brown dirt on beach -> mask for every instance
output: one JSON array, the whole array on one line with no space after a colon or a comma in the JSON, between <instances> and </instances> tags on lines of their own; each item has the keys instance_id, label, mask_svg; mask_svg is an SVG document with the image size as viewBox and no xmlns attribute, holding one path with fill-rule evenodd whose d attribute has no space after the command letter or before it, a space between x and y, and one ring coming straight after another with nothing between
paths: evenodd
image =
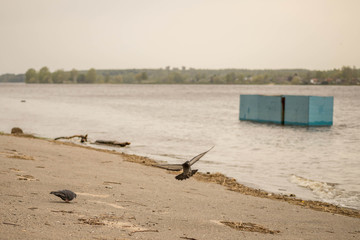
<instances>
[{"instance_id":1,"label":"brown dirt on beach","mask_svg":"<svg viewBox=\"0 0 360 240\"><path fill-rule=\"evenodd\" d=\"M302 206L308 208L319 211L333 213L358 218L360 218L360 211L353 209L341 207L331 204L323 202L318 201L304 200L289 196L285 195L271 193L258 189L251 188L238 183L235 179L227 177L221 173L207 174L201 173L195 175L196 179L201 181L217 183L227 188L228 190L241 193L247 195L275 200L283 201L287 202L291 204Z\"/></svg>"},{"instance_id":2,"label":"brown dirt on beach","mask_svg":"<svg viewBox=\"0 0 360 240\"><path fill-rule=\"evenodd\" d=\"M226 221L221 221L221 223L234 229L241 231L245 231L254 232L274 234L280 233L280 231L276 230L271 230L257 224L251 223L236 222Z\"/></svg>"}]
</instances>

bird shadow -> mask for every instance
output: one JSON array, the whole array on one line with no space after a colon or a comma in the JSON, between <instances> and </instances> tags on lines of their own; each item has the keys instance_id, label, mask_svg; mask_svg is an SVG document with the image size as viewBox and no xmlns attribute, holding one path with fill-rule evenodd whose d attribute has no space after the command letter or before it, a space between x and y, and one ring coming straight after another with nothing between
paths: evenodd
<instances>
[{"instance_id":1,"label":"bird shadow","mask_svg":"<svg viewBox=\"0 0 360 240\"><path fill-rule=\"evenodd\" d=\"M67 204L71 204L72 202L59 201L51 200L48 202L52 203L56 203Z\"/></svg>"}]
</instances>

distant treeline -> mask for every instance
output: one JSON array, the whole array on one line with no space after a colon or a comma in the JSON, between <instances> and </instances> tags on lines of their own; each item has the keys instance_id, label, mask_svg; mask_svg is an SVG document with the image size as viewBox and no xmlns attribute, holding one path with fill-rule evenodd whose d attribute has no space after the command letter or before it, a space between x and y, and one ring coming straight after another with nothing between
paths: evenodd
<instances>
[{"instance_id":1,"label":"distant treeline","mask_svg":"<svg viewBox=\"0 0 360 240\"><path fill-rule=\"evenodd\" d=\"M24 82L25 80L25 74L2 74L4 75L0 75L0 82Z\"/></svg>"},{"instance_id":2,"label":"distant treeline","mask_svg":"<svg viewBox=\"0 0 360 240\"><path fill-rule=\"evenodd\" d=\"M82 84L87 83L136 84L297 84L319 84L360 85L360 69L345 66L340 69L321 71L301 69L261 70L233 69L220 69L214 70L210 69L176 68L167 67L162 69L136 69L114 70L96 70L92 68L87 71L79 71L75 69L70 71L58 70L51 73L48 67L44 67L37 71L31 67L25 74L15 75L7 74L0 76L0 82L20 82L24 81L27 83L54 83L59 84L64 83L69 84L80 83Z\"/></svg>"}]
</instances>

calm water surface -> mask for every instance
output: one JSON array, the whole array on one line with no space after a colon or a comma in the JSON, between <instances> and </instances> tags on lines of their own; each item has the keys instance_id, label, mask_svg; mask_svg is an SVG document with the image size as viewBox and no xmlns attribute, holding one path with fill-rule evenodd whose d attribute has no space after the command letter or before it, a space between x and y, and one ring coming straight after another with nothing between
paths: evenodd
<instances>
[{"instance_id":1,"label":"calm water surface","mask_svg":"<svg viewBox=\"0 0 360 240\"><path fill-rule=\"evenodd\" d=\"M52 138L77 134L89 134L90 140L105 139L131 142L130 146L119 151L146 156L162 162L180 163L215 145L215 148L195 165L203 172L221 172L249 186L277 193L294 194L301 198L319 200L350 207L360 209L360 86L261 86L219 85L46 85L0 84L0 131L9 133L13 126L21 127L24 131L39 136ZM240 94L277 94L334 96L334 125L330 127L294 127L238 121Z\"/></svg>"}]
</instances>

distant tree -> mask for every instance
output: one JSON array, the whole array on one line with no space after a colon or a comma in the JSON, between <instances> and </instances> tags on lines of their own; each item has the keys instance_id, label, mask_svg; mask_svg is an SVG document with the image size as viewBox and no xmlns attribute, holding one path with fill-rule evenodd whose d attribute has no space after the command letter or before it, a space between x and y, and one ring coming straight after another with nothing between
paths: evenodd
<instances>
[{"instance_id":1,"label":"distant tree","mask_svg":"<svg viewBox=\"0 0 360 240\"><path fill-rule=\"evenodd\" d=\"M28 83L37 83L39 82L38 75L35 69L31 68L30 69L29 68L25 74L25 82Z\"/></svg>"},{"instance_id":2,"label":"distant tree","mask_svg":"<svg viewBox=\"0 0 360 240\"><path fill-rule=\"evenodd\" d=\"M227 84L233 84L235 82L236 78L236 76L234 72L232 72L227 74L226 73L225 79Z\"/></svg>"},{"instance_id":3,"label":"distant tree","mask_svg":"<svg viewBox=\"0 0 360 240\"><path fill-rule=\"evenodd\" d=\"M313 75L311 71L307 71L306 74L304 81L303 79L304 84L309 84L311 79L313 78Z\"/></svg>"},{"instance_id":4,"label":"distant tree","mask_svg":"<svg viewBox=\"0 0 360 240\"><path fill-rule=\"evenodd\" d=\"M115 76L114 76L110 82L111 83L123 83L123 79L121 75L117 75Z\"/></svg>"},{"instance_id":5,"label":"distant tree","mask_svg":"<svg viewBox=\"0 0 360 240\"><path fill-rule=\"evenodd\" d=\"M45 66L41 68L39 72L39 82L42 83L52 83L51 73L47 67Z\"/></svg>"},{"instance_id":6,"label":"distant tree","mask_svg":"<svg viewBox=\"0 0 360 240\"><path fill-rule=\"evenodd\" d=\"M197 72L194 77L196 82L198 82L202 80L202 79L206 79L206 74L203 72Z\"/></svg>"},{"instance_id":7,"label":"distant tree","mask_svg":"<svg viewBox=\"0 0 360 240\"><path fill-rule=\"evenodd\" d=\"M53 83L62 83L66 82L68 78L67 79L67 75L64 70L58 70L52 73L52 79Z\"/></svg>"},{"instance_id":8,"label":"distant tree","mask_svg":"<svg viewBox=\"0 0 360 240\"><path fill-rule=\"evenodd\" d=\"M259 74L255 76L252 78L252 83L255 84L265 84L266 82L265 80L265 76L261 74ZM287 81L286 80L285 84L289 83Z\"/></svg>"},{"instance_id":9,"label":"distant tree","mask_svg":"<svg viewBox=\"0 0 360 240\"><path fill-rule=\"evenodd\" d=\"M141 81L149 79L148 78L147 74L146 72L142 72L137 74L136 73L135 78L138 83L141 83Z\"/></svg>"},{"instance_id":10,"label":"distant tree","mask_svg":"<svg viewBox=\"0 0 360 240\"><path fill-rule=\"evenodd\" d=\"M334 69L332 72L331 78L332 77L334 79L335 83L339 84L342 78L342 73L340 69Z\"/></svg>"},{"instance_id":11,"label":"distant tree","mask_svg":"<svg viewBox=\"0 0 360 240\"><path fill-rule=\"evenodd\" d=\"M104 79L104 83L110 83L111 82L111 78L109 74L106 74Z\"/></svg>"},{"instance_id":12,"label":"distant tree","mask_svg":"<svg viewBox=\"0 0 360 240\"><path fill-rule=\"evenodd\" d=\"M85 74L79 74L77 78L77 83L86 83L86 78Z\"/></svg>"},{"instance_id":13,"label":"distant tree","mask_svg":"<svg viewBox=\"0 0 360 240\"><path fill-rule=\"evenodd\" d=\"M240 84L244 83L244 76L241 74L237 75L236 78L235 83ZM268 78L267 74L266 77L267 78Z\"/></svg>"},{"instance_id":14,"label":"distant tree","mask_svg":"<svg viewBox=\"0 0 360 240\"><path fill-rule=\"evenodd\" d=\"M350 83L352 79L353 75L353 69L351 67L343 66L341 72L342 77L345 81L345 83Z\"/></svg>"},{"instance_id":15,"label":"distant tree","mask_svg":"<svg viewBox=\"0 0 360 240\"><path fill-rule=\"evenodd\" d=\"M295 77L294 75L291 81L291 84L298 85L302 83L301 78L299 76L295 75Z\"/></svg>"},{"instance_id":16,"label":"distant tree","mask_svg":"<svg viewBox=\"0 0 360 240\"><path fill-rule=\"evenodd\" d=\"M220 84L224 83L219 76L215 74L216 75L211 76L210 79L210 83L215 84Z\"/></svg>"},{"instance_id":17,"label":"distant tree","mask_svg":"<svg viewBox=\"0 0 360 240\"><path fill-rule=\"evenodd\" d=\"M141 77L141 73L139 73L135 75L136 84L137 83L141 83L141 79L142 81Z\"/></svg>"},{"instance_id":18,"label":"distant tree","mask_svg":"<svg viewBox=\"0 0 360 240\"><path fill-rule=\"evenodd\" d=\"M87 80L84 82L89 83L95 83L97 78L97 74L95 69L93 68L92 68L87 72L86 76L85 80Z\"/></svg>"},{"instance_id":19,"label":"distant tree","mask_svg":"<svg viewBox=\"0 0 360 240\"><path fill-rule=\"evenodd\" d=\"M97 74L95 83L102 83L100 84L105 83L105 77L102 75L98 75Z\"/></svg>"},{"instance_id":20,"label":"distant tree","mask_svg":"<svg viewBox=\"0 0 360 240\"><path fill-rule=\"evenodd\" d=\"M79 72L75 69L72 69L70 72L70 74L69 81L75 83L77 83L78 73Z\"/></svg>"},{"instance_id":21,"label":"distant tree","mask_svg":"<svg viewBox=\"0 0 360 240\"><path fill-rule=\"evenodd\" d=\"M135 79L134 78L134 74L129 72L127 72L122 75L122 79L124 83L134 83Z\"/></svg>"},{"instance_id":22,"label":"distant tree","mask_svg":"<svg viewBox=\"0 0 360 240\"><path fill-rule=\"evenodd\" d=\"M357 80L359 76L359 74L355 66L353 66L352 73L353 80L354 79L356 79Z\"/></svg>"},{"instance_id":23,"label":"distant tree","mask_svg":"<svg viewBox=\"0 0 360 240\"><path fill-rule=\"evenodd\" d=\"M323 71L316 71L315 76L317 79L321 80L325 78L324 73Z\"/></svg>"},{"instance_id":24,"label":"distant tree","mask_svg":"<svg viewBox=\"0 0 360 240\"><path fill-rule=\"evenodd\" d=\"M172 83L182 83L184 80L183 76L180 73L176 72L171 72L169 75L169 82Z\"/></svg>"},{"instance_id":25,"label":"distant tree","mask_svg":"<svg viewBox=\"0 0 360 240\"><path fill-rule=\"evenodd\" d=\"M143 80L147 80L148 78L148 76L146 72L142 72L141 75L141 79Z\"/></svg>"}]
</instances>

